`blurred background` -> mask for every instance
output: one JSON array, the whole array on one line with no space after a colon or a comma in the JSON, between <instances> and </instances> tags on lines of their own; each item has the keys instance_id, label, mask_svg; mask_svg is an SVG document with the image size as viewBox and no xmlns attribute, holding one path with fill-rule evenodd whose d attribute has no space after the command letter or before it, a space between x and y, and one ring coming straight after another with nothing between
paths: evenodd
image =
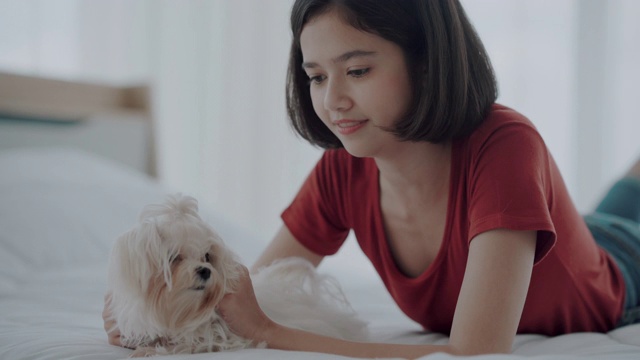
<instances>
[{"instance_id":1,"label":"blurred background","mask_svg":"<svg viewBox=\"0 0 640 360\"><path fill-rule=\"evenodd\" d=\"M0 0L0 71L62 79L120 85L151 85L158 179L169 187L195 196L266 243L280 225L279 213L287 206L322 152L296 137L287 122L284 99L284 84L290 37L288 22L291 0ZM640 0L462 0L464 7L488 49L499 79L500 102L523 113L536 124L557 161L580 211L590 211L605 190L640 154L640 116L636 107L640 101Z\"/></svg>"}]
</instances>

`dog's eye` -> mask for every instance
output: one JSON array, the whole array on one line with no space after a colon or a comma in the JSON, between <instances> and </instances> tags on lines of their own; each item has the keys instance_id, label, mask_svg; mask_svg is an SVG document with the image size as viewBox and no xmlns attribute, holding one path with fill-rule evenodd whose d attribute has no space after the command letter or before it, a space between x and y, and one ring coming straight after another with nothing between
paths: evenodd
<instances>
[{"instance_id":1,"label":"dog's eye","mask_svg":"<svg viewBox=\"0 0 640 360\"><path fill-rule=\"evenodd\" d=\"M209 253L206 253L205 256L205 262L210 262L211 259Z\"/></svg>"},{"instance_id":2,"label":"dog's eye","mask_svg":"<svg viewBox=\"0 0 640 360\"><path fill-rule=\"evenodd\" d=\"M181 261L182 260L182 256L179 254L175 254L170 257L170 262L171 264L175 264Z\"/></svg>"}]
</instances>

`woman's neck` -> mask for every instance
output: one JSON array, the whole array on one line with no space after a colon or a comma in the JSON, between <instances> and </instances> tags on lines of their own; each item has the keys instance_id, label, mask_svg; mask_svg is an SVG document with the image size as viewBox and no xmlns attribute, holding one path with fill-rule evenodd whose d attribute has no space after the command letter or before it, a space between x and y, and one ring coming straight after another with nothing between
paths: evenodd
<instances>
[{"instance_id":1,"label":"woman's neck","mask_svg":"<svg viewBox=\"0 0 640 360\"><path fill-rule=\"evenodd\" d=\"M449 171L451 164L451 143L435 144L425 142L403 142L393 154L375 158L380 174L380 185L383 190L391 192L395 197L404 198L408 201L418 198L423 199L436 199L447 194L446 190L449 182Z\"/></svg>"}]
</instances>

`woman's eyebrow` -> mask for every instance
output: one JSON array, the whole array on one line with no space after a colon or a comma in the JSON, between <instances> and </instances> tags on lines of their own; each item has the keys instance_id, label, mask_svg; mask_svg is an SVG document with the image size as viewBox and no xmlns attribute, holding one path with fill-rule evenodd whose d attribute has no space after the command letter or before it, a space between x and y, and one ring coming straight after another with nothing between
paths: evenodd
<instances>
[{"instance_id":1,"label":"woman's eyebrow","mask_svg":"<svg viewBox=\"0 0 640 360\"><path fill-rule=\"evenodd\" d=\"M337 57L332 59L332 63L340 63L345 62L353 58L360 57L374 56L377 52L373 51L358 50L354 50L345 53ZM302 62L302 68L306 69L318 67L318 64L313 62Z\"/></svg>"}]
</instances>

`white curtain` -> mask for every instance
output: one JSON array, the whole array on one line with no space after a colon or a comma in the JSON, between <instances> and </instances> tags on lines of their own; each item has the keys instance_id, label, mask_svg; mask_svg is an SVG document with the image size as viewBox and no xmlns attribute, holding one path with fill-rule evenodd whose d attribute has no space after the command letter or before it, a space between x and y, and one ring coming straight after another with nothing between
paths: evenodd
<instances>
[{"instance_id":1,"label":"white curtain","mask_svg":"<svg viewBox=\"0 0 640 360\"><path fill-rule=\"evenodd\" d=\"M640 15L640 1L629 0L463 0L463 4L485 43L496 69L501 93L499 101L524 113L537 125L560 167L578 208L584 212L591 210L603 195L603 191L625 171L640 155L640 118L634 108L640 99L638 87L640 83L640 26L636 18Z\"/></svg>"},{"instance_id":2,"label":"white curtain","mask_svg":"<svg viewBox=\"0 0 640 360\"><path fill-rule=\"evenodd\" d=\"M280 224L279 214L289 203L321 152L298 139L288 127L284 104L284 83L289 43L288 15L293 0L56 0L0 0L0 70L80 80L102 81L116 84L146 82L153 86L160 179L173 188L194 195L235 222L241 223L266 243ZM640 40L640 2L633 0L463 0L463 4L485 43L497 72L501 94L499 101L524 113L537 125L558 162L580 211L588 211L602 195L602 191L640 155L640 118L634 106L640 101Z\"/></svg>"},{"instance_id":3,"label":"white curtain","mask_svg":"<svg viewBox=\"0 0 640 360\"><path fill-rule=\"evenodd\" d=\"M287 123L284 100L285 78L290 38L288 27L288 17L291 1L205 1L186 7L183 2L167 1L163 3L157 17L158 24L162 24L158 37L157 78L158 119L161 127L160 136L163 163L161 174L168 182L195 194L233 219L245 224L266 242L275 232L278 225L279 214L298 188L302 179L318 158L319 151L304 144L294 136Z\"/></svg>"}]
</instances>

